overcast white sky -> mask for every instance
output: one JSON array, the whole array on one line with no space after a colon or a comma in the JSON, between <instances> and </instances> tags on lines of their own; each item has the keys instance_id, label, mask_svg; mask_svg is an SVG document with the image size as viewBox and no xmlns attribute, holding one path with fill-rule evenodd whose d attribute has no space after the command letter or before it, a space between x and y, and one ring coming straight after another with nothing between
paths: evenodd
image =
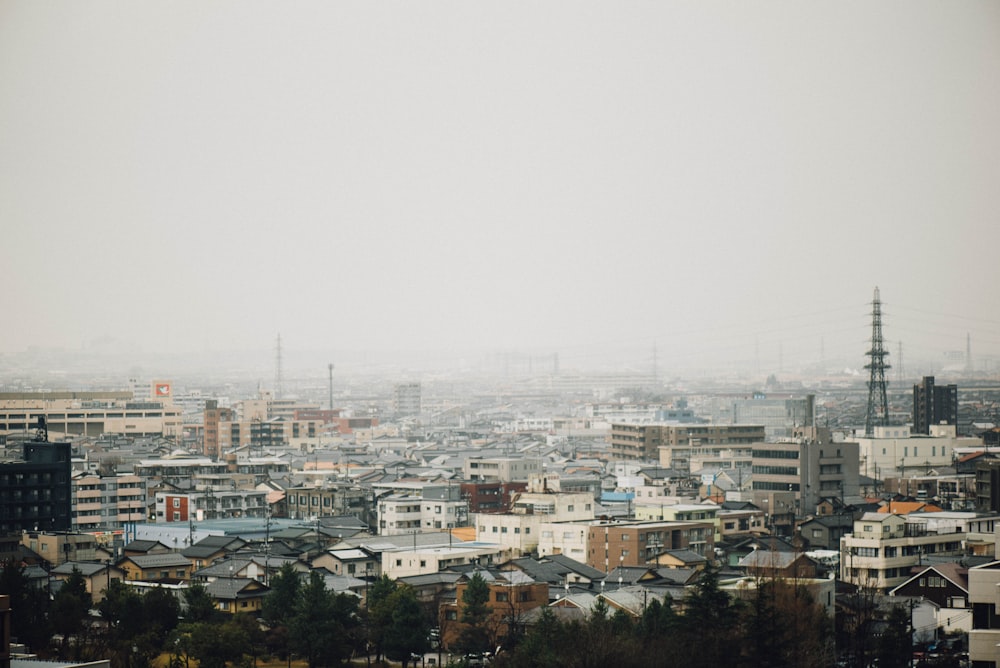
<instances>
[{"instance_id":1,"label":"overcast white sky","mask_svg":"<svg viewBox=\"0 0 1000 668\"><path fill-rule=\"evenodd\" d=\"M84 348L109 339L170 352L270 348L279 332L289 350L544 349L584 357L607 346L657 347L666 366L711 357L745 359L781 352L787 361L855 354L862 365L873 287L880 286L886 312L885 335L916 357L964 349L967 331L978 354L1000 352L1000 2L780 2L9 2L0 5L0 353L42 347Z\"/></svg>"}]
</instances>

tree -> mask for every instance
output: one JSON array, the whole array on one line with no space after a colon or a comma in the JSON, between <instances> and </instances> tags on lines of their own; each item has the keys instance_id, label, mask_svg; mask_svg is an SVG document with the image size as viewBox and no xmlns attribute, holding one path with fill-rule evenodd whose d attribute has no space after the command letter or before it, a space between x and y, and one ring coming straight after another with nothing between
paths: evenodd
<instances>
[{"instance_id":1,"label":"tree","mask_svg":"<svg viewBox=\"0 0 1000 668\"><path fill-rule=\"evenodd\" d=\"M404 668L408 665L411 655L424 653L430 650L428 635L430 626L427 622L413 589L407 585L396 589L387 600L392 608L391 622L385 633L384 643L386 656L393 661L401 661Z\"/></svg>"},{"instance_id":2,"label":"tree","mask_svg":"<svg viewBox=\"0 0 1000 668\"><path fill-rule=\"evenodd\" d=\"M209 594L206 588L201 583L192 583L184 592L185 610L183 615L186 622L190 623L207 622L217 617L218 613L215 606L215 602Z\"/></svg>"},{"instance_id":3,"label":"tree","mask_svg":"<svg viewBox=\"0 0 1000 668\"><path fill-rule=\"evenodd\" d=\"M489 585L477 570L469 580L463 593L460 620L466 626L461 632L456 646L459 650L468 653L482 653L488 651L493 645L488 626L488 622L491 612L489 605Z\"/></svg>"},{"instance_id":4,"label":"tree","mask_svg":"<svg viewBox=\"0 0 1000 668\"><path fill-rule=\"evenodd\" d=\"M349 656L356 637L353 633L357 626L357 602L353 597L327 591L323 578L316 571L312 571L308 582L303 588L294 609L294 613L289 625L291 645L296 652L306 659L310 668L340 663Z\"/></svg>"},{"instance_id":5,"label":"tree","mask_svg":"<svg viewBox=\"0 0 1000 668\"><path fill-rule=\"evenodd\" d=\"M269 626L276 626L282 624L286 624L292 613L301 591L301 580L298 573L290 562L286 562L270 580L270 589L263 602L262 617Z\"/></svg>"},{"instance_id":6,"label":"tree","mask_svg":"<svg viewBox=\"0 0 1000 668\"><path fill-rule=\"evenodd\" d=\"M24 566L11 560L4 562L0 575L0 593L10 596L11 618L11 634L34 650L39 650L47 646L51 636L48 619L49 599L45 589L33 586L30 582Z\"/></svg>"},{"instance_id":7,"label":"tree","mask_svg":"<svg viewBox=\"0 0 1000 668\"><path fill-rule=\"evenodd\" d=\"M888 613L884 630L878 640L876 651L879 668L903 668L911 665L912 647L910 625L910 615L907 609L898 604L893 606Z\"/></svg>"},{"instance_id":8,"label":"tree","mask_svg":"<svg viewBox=\"0 0 1000 668\"><path fill-rule=\"evenodd\" d=\"M199 663L199 668L225 668L227 662L238 662L244 655L243 648L248 645L249 639L243 627L231 618L224 623L198 622L187 624L186 629L190 637L188 646L191 656L197 659Z\"/></svg>"},{"instance_id":9,"label":"tree","mask_svg":"<svg viewBox=\"0 0 1000 668\"><path fill-rule=\"evenodd\" d=\"M67 659L71 638L83 630L92 601L90 595L86 590L86 582L80 570L74 566L69 577L65 580L53 600L51 612L51 621L54 632L62 636L60 647L60 656Z\"/></svg>"},{"instance_id":10,"label":"tree","mask_svg":"<svg viewBox=\"0 0 1000 668\"><path fill-rule=\"evenodd\" d=\"M694 668L701 666L708 668L728 664L732 657L732 648L738 646L738 608L727 593L719 588L717 568L709 564L703 571L700 579L685 598L685 613L679 618L680 644L678 650L685 658L687 666ZM713 642L705 643L702 638L707 631L712 634Z\"/></svg>"},{"instance_id":11,"label":"tree","mask_svg":"<svg viewBox=\"0 0 1000 668\"><path fill-rule=\"evenodd\" d=\"M366 605L367 609L368 638L374 645L377 660L381 659L383 648L383 640L386 632L391 624L393 610L389 600L396 590L396 583L386 575L383 575L369 586Z\"/></svg>"}]
</instances>

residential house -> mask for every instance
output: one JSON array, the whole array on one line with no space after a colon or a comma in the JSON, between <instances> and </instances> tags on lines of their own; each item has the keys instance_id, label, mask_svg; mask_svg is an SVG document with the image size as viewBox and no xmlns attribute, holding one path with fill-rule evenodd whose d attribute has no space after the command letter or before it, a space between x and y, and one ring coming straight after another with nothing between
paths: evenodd
<instances>
[{"instance_id":1,"label":"residential house","mask_svg":"<svg viewBox=\"0 0 1000 668\"><path fill-rule=\"evenodd\" d=\"M191 561L181 554L173 553L166 554L153 554L125 557L117 565L124 574L124 579L128 581L145 581L149 582L178 580L185 581L189 580L192 569Z\"/></svg>"},{"instance_id":2,"label":"residential house","mask_svg":"<svg viewBox=\"0 0 1000 668\"><path fill-rule=\"evenodd\" d=\"M235 577L231 578L216 578L206 585L207 594L214 600L218 610L230 614L259 612L262 608L264 599L270 589L255 579Z\"/></svg>"},{"instance_id":3,"label":"residential house","mask_svg":"<svg viewBox=\"0 0 1000 668\"><path fill-rule=\"evenodd\" d=\"M85 582L86 590L91 596L92 601L95 605L103 599L106 591L112 581L121 581L124 577L124 571L109 562L65 562L50 571L50 576L55 580L66 582L75 570L80 572Z\"/></svg>"},{"instance_id":4,"label":"residential house","mask_svg":"<svg viewBox=\"0 0 1000 668\"><path fill-rule=\"evenodd\" d=\"M956 562L928 566L889 591L890 596L908 597L914 599L922 599L932 602L936 609L936 626L944 632L950 632L958 630L969 632L972 628L972 609L969 602L969 569Z\"/></svg>"}]
</instances>

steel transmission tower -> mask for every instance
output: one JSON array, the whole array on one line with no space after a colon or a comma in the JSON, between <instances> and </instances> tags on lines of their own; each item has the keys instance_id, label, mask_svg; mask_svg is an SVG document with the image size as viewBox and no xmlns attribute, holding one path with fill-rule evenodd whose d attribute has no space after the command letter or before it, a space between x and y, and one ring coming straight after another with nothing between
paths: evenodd
<instances>
[{"instance_id":1,"label":"steel transmission tower","mask_svg":"<svg viewBox=\"0 0 1000 668\"><path fill-rule=\"evenodd\" d=\"M886 358L889 354L884 345L882 330L882 319L880 295L876 286L872 303L872 333L871 348L866 354L871 360L864 368L870 370L870 377L868 383L868 400L866 417L865 432L866 437L874 437L874 426L884 426L888 424L888 411L886 370L892 367L886 363Z\"/></svg>"}]
</instances>

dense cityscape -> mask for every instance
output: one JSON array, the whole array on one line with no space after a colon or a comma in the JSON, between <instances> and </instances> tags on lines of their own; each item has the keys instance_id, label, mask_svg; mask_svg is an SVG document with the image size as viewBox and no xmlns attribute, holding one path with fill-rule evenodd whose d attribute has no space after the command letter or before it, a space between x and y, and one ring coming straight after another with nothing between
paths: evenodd
<instances>
[{"instance_id":1,"label":"dense cityscape","mask_svg":"<svg viewBox=\"0 0 1000 668\"><path fill-rule=\"evenodd\" d=\"M340 377L331 361L307 379L287 377L281 336L275 338L271 379L198 386L178 378L136 378L100 390L63 374L64 388L21 375L0 387L0 523L4 569L0 590L9 666L30 668L38 657L71 666L100 662L118 668L158 665L242 665L248 661L306 662L310 667L388 661L419 665L659 665L665 651L683 665L987 665L996 658L994 602L1000 567L996 560L1000 511L1000 387L987 359L961 358L912 383L893 383L877 288L871 303L871 339L864 357L867 380L848 375L812 378L770 373L755 387L724 379L689 381L664 377L654 364L647 372L581 373L560 369L557 355L505 359L505 373ZM706 624L719 642L705 644Z\"/></svg>"}]
</instances>

